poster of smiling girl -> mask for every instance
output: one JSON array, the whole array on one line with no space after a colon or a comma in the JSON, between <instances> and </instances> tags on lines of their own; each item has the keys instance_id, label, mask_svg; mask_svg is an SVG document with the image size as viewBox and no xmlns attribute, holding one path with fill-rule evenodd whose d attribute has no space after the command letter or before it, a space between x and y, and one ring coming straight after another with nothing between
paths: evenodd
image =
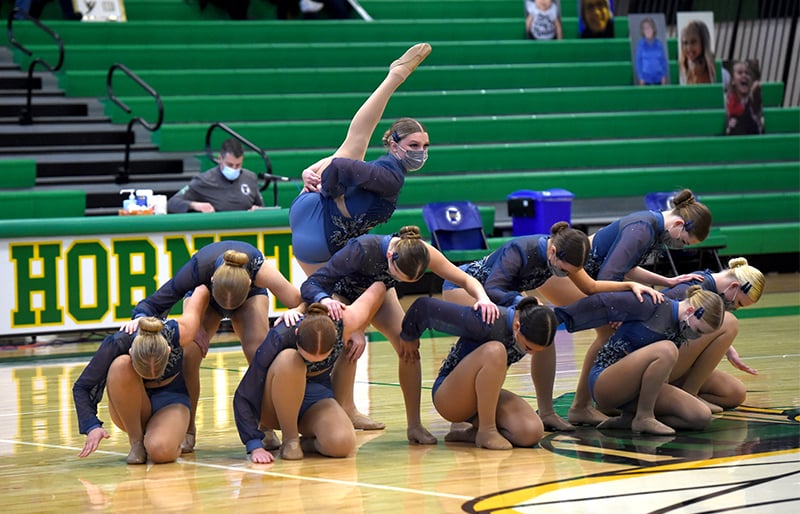
<instances>
[{"instance_id":1,"label":"poster of smiling girl","mask_svg":"<svg viewBox=\"0 0 800 514\"><path fill-rule=\"evenodd\" d=\"M713 12L677 12L677 25L679 37L679 68L680 84L693 84L712 83L716 82L716 67L714 59L714 45L715 39L714 35Z\"/></svg>"}]
</instances>

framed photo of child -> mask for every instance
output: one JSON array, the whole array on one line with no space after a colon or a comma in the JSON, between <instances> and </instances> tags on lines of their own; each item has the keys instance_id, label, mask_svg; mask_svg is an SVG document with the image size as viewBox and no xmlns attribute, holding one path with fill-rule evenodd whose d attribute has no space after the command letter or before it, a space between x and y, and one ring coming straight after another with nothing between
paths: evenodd
<instances>
[{"instance_id":1,"label":"framed photo of child","mask_svg":"<svg viewBox=\"0 0 800 514\"><path fill-rule=\"evenodd\" d=\"M633 72L633 81L635 85L665 85L670 83L669 59L666 41L666 24L664 15L660 13L649 13L647 14L629 14L628 18Z\"/></svg>"},{"instance_id":2,"label":"framed photo of child","mask_svg":"<svg viewBox=\"0 0 800 514\"><path fill-rule=\"evenodd\" d=\"M615 38L613 12L614 6L612 0L578 0L578 28L579 38L583 39L592 38Z\"/></svg>"},{"instance_id":3,"label":"framed photo of child","mask_svg":"<svg viewBox=\"0 0 800 514\"><path fill-rule=\"evenodd\" d=\"M546 40L563 39L563 34L561 22L561 15L560 6L558 0L525 0L526 18L525 24L527 37L536 40Z\"/></svg>"},{"instance_id":4,"label":"framed photo of child","mask_svg":"<svg viewBox=\"0 0 800 514\"><path fill-rule=\"evenodd\" d=\"M764 125L763 104L761 91L759 62L755 59L723 61L723 83L725 91L726 119L725 135L755 135L764 133Z\"/></svg>"},{"instance_id":5,"label":"framed photo of child","mask_svg":"<svg viewBox=\"0 0 800 514\"><path fill-rule=\"evenodd\" d=\"M124 4L124 0L73 0L74 9L83 15L82 21L87 22L114 22L127 21Z\"/></svg>"},{"instance_id":6,"label":"framed photo of child","mask_svg":"<svg viewBox=\"0 0 800 514\"><path fill-rule=\"evenodd\" d=\"M678 45L679 57L678 61L680 84L694 84L713 83L717 82L715 60L715 38L713 12L677 12Z\"/></svg>"}]
</instances>

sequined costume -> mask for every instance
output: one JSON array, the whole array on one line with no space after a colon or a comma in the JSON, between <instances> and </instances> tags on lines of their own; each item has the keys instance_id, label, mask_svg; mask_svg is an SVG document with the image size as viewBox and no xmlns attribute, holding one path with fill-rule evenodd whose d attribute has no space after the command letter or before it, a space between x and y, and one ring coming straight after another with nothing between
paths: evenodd
<instances>
[{"instance_id":1,"label":"sequined costume","mask_svg":"<svg viewBox=\"0 0 800 514\"><path fill-rule=\"evenodd\" d=\"M366 234L351 240L342 249L335 253L325 265L308 277L301 287L301 294L304 302L310 304L331 296L336 293L351 303L375 282L383 282L388 290L396 286L397 281L389 272L387 255L389 244L394 235L378 235Z\"/></svg>"},{"instance_id":2,"label":"sequined costume","mask_svg":"<svg viewBox=\"0 0 800 514\"><path fill-rule=\"evenodd\" d=\"M109 335L105 338L92 358L73 386L73 397L81 434L87 434L93 429L104 425L97 416L97 408L102 398L111 364L117 357L128 354L136 335L120 331ZM174 320L168 320L161 331L171 348L168 364L162 376L157 379L144 379L147 394L151 402L151 412L155 413L161 407L174 403L181 403L190 408L188 392L182 375L183 352L180 342L178 323ZM170 383L162 387L146 388L147 384L160 382L175 377Z\"/></svg>"},{"instance_id":3,"label":"sequined costume","mask_svg":"<svg viewBox=\"0 0 800 514\"><path fill-rule=\"evenodd\" d=\"M584 267L588 274L596 280L622 281L627 273L637 266L646 262L650 256L662 248L660 241L661 236L665 231L663 215L659 212L653 211L638 211L615 221L609 225L602 228L593 235L591 252L590 257Z\"/></svg>"},{"instance_id":4,"label":"sequined costume","mask_svg":"<svg viewBox=\"0 0 800 514\"><path fill-rule=\"evenodd\" d=\"M205 285L212 291L211 278L217 268L223 264L223 255L228 250L235 250L248 255L248 261L244 266L251 280L254 280L264 262L264 257L260 250L249 244L241 241L222 241L209 244L196 252L187 263L182 266L175 275L155 292L139 302L132 312L132 319L144 316L166 317L173 306L200 285ZM229 317L231 312L218 305L212 297L209 304L224 317ZM267 288L251 287L247 298L257 295L267 295Z\"/></svg>"},{"instance_id":5,"label":"sequined costume","mask_svg":"<svg viewBox=\"0 0 800 514\"><path fill-rule=\"evenodd\" d=\"M430 297L420 297L413 302L407 311L402 324L401 338L406 341L416 340L428 329L436 330L459 337L442 364L433 388L433 395L442 382L464 358L481 345L489 341L499 341L505 346L507 353L507 362L508 366L522 359L526 354L518 345L514 339L512 327L516 307L499 307L499 317L491 326L483 322L481 312L473 310L472 307L460 305Z\"/></svg>"},{"instance_id":6,"label":"sequined costume","mask_svg":"<svg viewBox=\"0 0 800 514\"><path fill-rule=\"evenodd\" d=\"M257 351L250 365L235 392L233 403L235 420L241 441L245 444L248 453L257 448L261 448L265 434L259 427L262 411L262 404L268 370L274 360L281 351L298 347L297 327L291 327L282 323L271 329ZM323 397L334 398L330 378L331 369L343 349L343 324L340 320L336 322L337 340L331 353L323 361L307 364L307 373L312 373L307 378L306 396L310 395L308 384L312 384L316 402ZM308 408L311 404L304 399L304 407ZM301 417L305 410L301 408L297 419Z\"/></svg>"},{"instance_id":7,"label":"sequined costume","mask_svg":"<svg viewBox=\"0 0 800 514\"><path fill-rule=\"evenodd\" d=\"M299 260L309 263L324 263L351 239L365 234L379 224L387 221L394 212L399 194L405 179L405 170L395 156L387 154L374 161L369 162L335 157L321 175L321 191L301 193L293 202L290 208L290 222L293 250ZM340 211L334 199L343 195L349 216L345 217Z\"/></svg>"},{"instance_id":8,"label":"sequined costume","mask_svg":"<svg viewBox=\"0 0 800 514\"><path fill-rule=\"evenodd\" d=\"M608 292L593 294L568 306L554 308L556 315L570 333L597 327L613 322L623 322L620 326L599 351L590 375L589 384L591 392L598 376L606 368L632 352L656 341L671 340L679 347L687 341L680 331L680 321L678 317L678 301L669 299L657 304L648 296L643 296L644 301L640 302L633 292Z\"/></svg>"},{"instance_id":9,"label":"sequined costume","mask_svg":"<svg viewBox=\"0 0 800 514\"><path fill-rule=\"evenodd\" d=\"M538 288L552 276L547 259L547 243L550 237L543 234L517 237L507 242L489 255L480 260L460 266L461 269L481 283L490 299L498 305L507 306L514 305L524 298L519 292ZM460 286L446 280L442 286L443 290L453 289Z\"/></svg>"}]
</instances>

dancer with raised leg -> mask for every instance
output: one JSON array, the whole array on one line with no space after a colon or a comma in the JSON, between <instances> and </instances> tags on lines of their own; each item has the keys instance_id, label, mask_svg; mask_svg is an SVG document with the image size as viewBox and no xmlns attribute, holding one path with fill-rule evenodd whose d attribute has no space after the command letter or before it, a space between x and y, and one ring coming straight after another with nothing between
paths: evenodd
<instances>
[{"instance_id":1,"label":"dancer with raised leg","mask_svg":"<svg viewBox=\"0 0 800 514\"><path fill-rule=\"evenodd\" d=\"M393 93L428 55L432 49L426 42L411 47L398 59L391 64L387 76L373 92L352 118L345 140L333 154L313 164L302 173L304 189L290 207L290 222L294 255L308 276L327 262L333 254L353 238L365 234L379 224L388 220L393 213L406 173L421 168L427 158L429 139L427 131L422 124L411 118L402 118L393 123L381 139L388 153L375 161L363 162L370 140Z\"/></svg>"}]
</instances>

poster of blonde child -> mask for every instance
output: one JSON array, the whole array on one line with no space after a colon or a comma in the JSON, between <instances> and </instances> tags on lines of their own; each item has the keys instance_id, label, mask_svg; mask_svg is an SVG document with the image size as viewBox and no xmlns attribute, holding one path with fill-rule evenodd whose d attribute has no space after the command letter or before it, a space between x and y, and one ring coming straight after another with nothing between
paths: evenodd
<instances>
[{"instance_id":1,"label":"poster of blonde child","mask_svg":"<svg viewBox=\"0 0 800 514\"><path fill-rule=\"evenodd\" d=\"M713 12L677 12L678 45L679 57L678 63L680 80L681 85L711 83L717 82L714 52L715 48L714 44L715 40L713 16Z\"/></svg>"}]
</instances>

